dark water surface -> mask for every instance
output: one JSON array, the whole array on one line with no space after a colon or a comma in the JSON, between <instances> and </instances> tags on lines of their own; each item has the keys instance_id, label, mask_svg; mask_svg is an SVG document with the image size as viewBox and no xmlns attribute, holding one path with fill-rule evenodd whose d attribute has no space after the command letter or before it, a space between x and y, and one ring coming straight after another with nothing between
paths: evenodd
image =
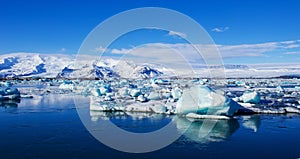
<instances>
[{"instance_id":1,"label":"dark water surface","mask_svg":"<svg viewBox=\"0 0 300 159\"><path fill-rule=\"evenodd\" d=\"M192 123L190 127L185 134L172 144L160 150L148 153L140 154L134 154L121 152L110 148L104 145L94 138L86 129L82 123L78 115L73 101L73 97L68 95L44 95L46 96L29 99L22 99L19 104L18 101L1 103L0 110L0 159L39 158L62 158L66 159L81 158L86 159L97 158L101 159L110 158L190 158L217 159L221 158L240 159L266 158L271 159L295 159L300 157L300 116L291 114L289 115L265 115L243 116L239 117L235 120L219 120L207 136L201 138L200 131L203 121L199 120ZM135 132L149 132L160 128L169 123L175 116L171 116L142 114L105 114L97 112L91 112L90 117L92 122L98 122L98 118L106 117L118 126L125 130ZM179 131L191 122L183 118L176 119L176 126Z\"/></svg>"}]
</instances>

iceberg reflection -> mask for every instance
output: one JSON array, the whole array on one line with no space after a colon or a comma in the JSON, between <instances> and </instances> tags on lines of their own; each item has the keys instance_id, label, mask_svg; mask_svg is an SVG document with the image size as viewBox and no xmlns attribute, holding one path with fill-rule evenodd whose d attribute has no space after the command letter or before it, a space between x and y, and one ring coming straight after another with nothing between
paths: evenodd
<instances>
[{"instance_id":1,"label":"iceberg reflection","mask_svg":"<svg viewBox=\"0 0 300 159\"><path fill-rule=\"evenodd\" d=\"M243 118L243 123L242 125L246 128L251 129L255 132L257 132L259 127L260 127L261 122L260 115L253 115L249 116L245 116L241 117Z\"/></svg>"},{"instance_id":2,"label":"iceberg reflection","mask_svg":"<svg viewBox=\"0 0 300 159\"><path fill-rule=\"evenodd\" d=\"M19 102L20 104L20 99L14 99L12 100L0 100L0 107L18 107Z\"/></svg>"},{"instance_id":3,"label":"iceberg reflection","mask_svg":"<svg viewBox=\"0 0 300 159\"><path fill-rule=\"evenodd\" d=\"M165 118L169 121L173 120L178 132L184 132L184 137L189 140L193 142L203 143L214 142L218 142L223 141L230 137L239 127L239 122L235 119L225 120L205 119L201 119L193 120L182 117L174 116L168 116L159 114L143 113L114 112L90 111L90 115L92 122L96 122L100 119L105 120L109 120L113 121L117 119L119 124L123 120L124 124L121 128L126 130L131 131L136 128L136 121L140 121L139 123L144 126L138 127L146 132L150 131L145 127L150 126L145 119L151 119L156 126L154 126L158 129L164 126L167 122L162 122ZM134 122L128 122L130 117L131 121L136 120ZM127 128L131 126L133 128Z\"/></svg>"},{"instance_id":4,"label":"iceberg reflection","mask_svg":"<svg viewBox=\"0 0 300 159\"><path fill-rule=\"evenodd\" d=\"M185 118L178 118L176 124L179 131L186 130L184 134L185 137L190 140L196 142L203 143L214 142L218 142L223 141L230 137L239 127L239 123L236 119L224 120L203 119L199 119L195 120L192 121Z\"/></svg>"}]
</instances>

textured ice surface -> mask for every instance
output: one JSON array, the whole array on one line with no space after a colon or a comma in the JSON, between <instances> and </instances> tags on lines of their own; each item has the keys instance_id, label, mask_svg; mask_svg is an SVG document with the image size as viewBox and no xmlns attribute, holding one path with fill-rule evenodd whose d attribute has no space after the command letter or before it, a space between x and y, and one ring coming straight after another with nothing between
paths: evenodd
<instances>
[{"instance_id":1,"label":"textured ice surface","mask_svg":"<svg viewBox=\"0 0 300 159\"><path fill-rule=\"evenodd\" d=\"M182 96L177 103L176 108L176 113L180 114L184 114L193 113L207 115L205 114L212 115L225 115L232 116L237 112L240 107L240 105L236 103L236 102L225 96L217 93L213 90L210 88L206 86L199 85L183 91L183 95Z\"/></svg>"}]
</instances>

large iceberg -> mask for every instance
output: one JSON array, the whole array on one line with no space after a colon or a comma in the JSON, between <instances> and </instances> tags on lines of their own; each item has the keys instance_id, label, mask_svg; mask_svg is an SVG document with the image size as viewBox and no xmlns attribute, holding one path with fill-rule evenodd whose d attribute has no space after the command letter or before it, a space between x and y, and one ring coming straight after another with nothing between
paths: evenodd
<instances>
[{"instance_id":1,"label":"large iceberg","mask_svg":"<svg viewBox=\"0 0 300 159\"><path fill-rule=\"evenodd\" d=\"M183 93L176 106L176 113L179 114L183 114L194 113L204 115L223 115L232 116L237 112L240 107L240 105L234 101L227 97L221 94L219 94L208 86L198 85L200 86L195 86L190 88L183 91Z\"/></svg>"}]
</instances>

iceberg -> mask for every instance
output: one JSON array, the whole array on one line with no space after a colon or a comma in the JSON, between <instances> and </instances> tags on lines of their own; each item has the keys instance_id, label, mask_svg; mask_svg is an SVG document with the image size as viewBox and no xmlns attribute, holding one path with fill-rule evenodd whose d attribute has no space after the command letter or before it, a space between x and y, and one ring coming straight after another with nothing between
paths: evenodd
<instances>
[{"instance_id":1,"label":"iceberg","mask_svg":"<svg viewBox=\"0 0 300 159\"><path fill-rule=\"evenodd\" d=\"M19 90L17 88L5 87L1 87L0 90L0 100L6 100L15 99L19 99L21 97L20 94Z\"/></svg>"},{"instance_id":2,"label":"iceberg","mask_svg":"<svg viewBox=\"0 0 300 159\"><path fill-rule=\"evenodd\" d=\"M195 86L188 89L184 90L182 96L178 101L176 107L176 113L179 114L183 114L194 113L204 115L220 115L233 116L238 110L241 106L236 102L229 98L221 94L215 93L217 92L207 86L199 85L200 86Z\"/></svg>"}]
</instances>

